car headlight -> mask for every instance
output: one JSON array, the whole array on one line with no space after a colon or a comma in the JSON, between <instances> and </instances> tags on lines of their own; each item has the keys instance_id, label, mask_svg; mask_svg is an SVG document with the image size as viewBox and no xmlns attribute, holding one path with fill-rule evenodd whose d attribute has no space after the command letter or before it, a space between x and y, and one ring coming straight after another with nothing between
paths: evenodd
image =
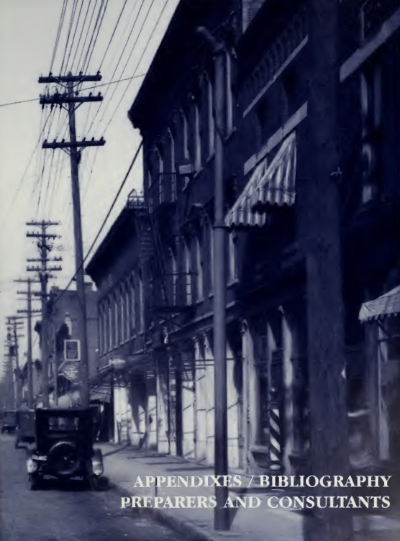
<instances>
[{"instance_id":1,"label":"car headlight","mask_svg":"<svg viewBox=\"0 0 400 541\"><path fill-rule=\"evenodd\" d=\"M104 470L103 466L103 462L101 452L97 451L93 454L92 461L92 470L94 475L99 476L103 473Z\"/></svg>"},{"instance_id":2,"label":"car headlight","mask_svg":"<svg viewBox=\"0 0 400 541\"><path fill-rule=\"evenodd\" d=\"M27 468L28 473L33 473L37 471L38 467L37 463L31 458L28 458L26 462Z\"/></svg>"}]
</instances>

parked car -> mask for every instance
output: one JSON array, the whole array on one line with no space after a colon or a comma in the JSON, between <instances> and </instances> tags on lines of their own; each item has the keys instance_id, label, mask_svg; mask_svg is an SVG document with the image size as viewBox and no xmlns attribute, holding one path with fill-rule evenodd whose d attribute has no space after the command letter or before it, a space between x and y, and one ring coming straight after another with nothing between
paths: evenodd
<instances>
[{"instance_id":1,"label":"parked car","mask_svg":"<svg viewBox=\"0 0 400 541\"><path fill-rule=\"evenodd\" d=\"M14 410L4 410L2 413L1 433L8 432L13 432L16 430L17 424L17 412Z\"/></svg>"},{"instance_id":2,"label":"parked car","mask_svg":"<svg viewBox=\"0 0 400 541\"><path fill-rule=\"evenodd\" d=\"M68 481L75 478L80 478L88 482L93 489L97 490L99 486L99 479L103 472L103 463L101 451L93 449L92 416L90 409L72 408L68 409L35 409L35 445L28 450L27 463L28 478L31 491L40 488L45 475Z\"/></svg>"},{"instance_id":3,"label":"parked car","mask_svg":"<svg viewBox=\"0 0 400 541\"><path fill-rule=\"evenodd\" d=\"M15 443L15 448L19 448L21 443L24 444L31 444L35 442L35 410L19 410L17 413L17 431Z\"/></svg>"}]
</instances>

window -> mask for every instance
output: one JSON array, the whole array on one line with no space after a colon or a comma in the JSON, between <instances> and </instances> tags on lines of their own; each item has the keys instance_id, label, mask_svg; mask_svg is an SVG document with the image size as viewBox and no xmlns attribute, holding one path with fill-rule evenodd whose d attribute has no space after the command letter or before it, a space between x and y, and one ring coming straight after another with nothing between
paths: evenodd
<instances>
[{"instance_id":1,"label":"window","mask_svg":"<svg viewBox=\"0 0 400 541\"><path fill-rule=\"evenodd\" d=\"M143 281L141 277L139 277L139 287L138 304L140 319L139 321L140 325L139 327L140 331L144 331L144 304L143 285Z\"/></svg>"},{"instance_id":2,"label":"window","mask_svg":"<svg viewBox=\"0 0 400 541\"><path fill-rule=\"evenodd\" d=\"M194 135L194 166L196 171L199 171L201 168L201 163L202 159L201 152L201 143L200 120L200 115L199 108L198 104L194 103L193 107Z\"/></svg>"},{"instance_id":3,"label":"window","mask_svg":"<svg viewBox=\"0 0 400 541\"><path fill-rule=\"evenodd\" d=\"M170 197L171 202L176 201L176 186L175 163L175 141L173 133L168 129L169 152L169 169L167 173L170 173L170 188L171 192Z\"/></svg>"},{"instance_id":4,"label":"window","mask_svg":"<svg viewBox=\"0 0 400 541\"><path fill-rule=\"evenodd\" d=\"M108 351L112 350L113 342L113 318L112 303L111 298L108 303L108 341L107 339L108 347Z\"/></svg>"},{"instance_id":5,"label":"window","mask_svg":"<svg viewBox=\"0 0 400 541\"><path fill-rule=\"evenodd\" d=\"M135 288L135 284L134 275L133 275L130 280L130 316L131 336L133 336L134 335L136 327L136 306L135 302L136 302Z\"/></svg>"},{"instance_id":6,"label":"window","mask_svg":"<svg viewBox=\"0 0 400 541\"><path fill-rule=\"evenodd\" d=\"M99 349L101 355L104 351L103 346L103 324L104 326L103 317L103 310L102 306L98 306L98 329L99 345Z\"/></svg>"},{"instance_id":7,"label":"window","mask_svg":"<svg viewBox=\"0 0 400 541\"><path fill-rule=\"evenodd\" d=\"M206 79L207 105L207 137L208 153L208 157L213 156L215 149L215 136L214 113L214 103L213 88L210 80L207 76Z\"/></svg>"},{"instance_id":8,"label":"window","mask_svg":"<svg viewBox=\"0 0 400 541\"><path fill-rule=\"evenodd\" d=\"M379 135L381 124L382 93L381 84L381 70L379 65L374 64L367 67L361 75L361 91L362 133L361 166L362 174L362 202L366 203L377 197L378 188L379 170L378 157L379 151L378 147Z\"/></svg>"},{"instance_id":9,"label":"window","mask_svg":"<svg viewBox=\"0 0 400 541\"><path fill-rule=\"evenodd\" d=\"M149 167L148 166L147 173L147 178L148 194L148 198L149 212L151 213L153 210L153 195L152 190L153 192L152 181L153 181L151 172Z\"/></svg>"},{"instance_id":10,"label":"window","mask_svg":"<svg viewBox=\"0 0 400 541\"><path fill-rule=\"evenodd\" d=\"M162 156L161 152L158 147L155 151L156 169L158 189L157 200L158 203L163 203L165 199L164 194L164 165Z\"/></svg>"},{"instance_id":11,"label":"window","mask_svg":"<svg viewBox=\"0 0 400 541\"><path fill-rule=\"evenodd\" d=\"M181 124L182 144L182 148L183 158L185 159L189 159L188 138L188 128L186 115L184 111L181 111Z\"/></svg>"},{"instance_id":12,"label":"window","mask_svg":"<svg viewBox=\"0 0 400 541\"><path fill-rule=\"evenodd\" d=\"M125 325L125 299L124 288L122 285L119 292L119 343L122 344L125 340L125 331L124 333Z\"/></svg>"},{"instance_id":13,"label":"window","mask_svg":"<svg viewBox=\"0 0 400 541\"><path fill-rule=\"evenodd\" d=\"M177 305L177 285L178 275L176 259L172 250L171 248L169 253L170 261L171 283L171 299L170 299L173 306Z\"/></svg>"},{"instance_id":14,"label":"window","mask_svg":"<svg viewBox=\"0 0 400 541\"><path fill-rule=\"evenodd\" d=\"M237 248L236 243L236 238L233 232L230 232L228 239L228 278L229 282L234 282L237 278L237 256L236 252Z\"/></svg>"},{"instance_id":15,"label":"window","mask_svg":"<svg viewBox=\"0 0 400 541\"><path fill-rule=\"evenodd\" d=\"M197 285L197 301L202 300L204 295L203 288L203 263L201 245L200 239L196 237L195 244L195 255L196 263Z\"/></svg>"},{"instance_id":16,"label":"window","mask_svg":"<svg viewBox=\"0 0 400 541\"><path fill-rule=\"evenodd\" d=\"M228 135L232 132L233 128L233 105L232 82L232 62L231 55L227 50L225 53L225 94L226 98L225 103L225 123L226 135Z\"/></svg>"},{"instance_id":17,"label":"window","mask_svg":"<svg viewBox=\"0 0 400 541\"><path fill-rule=\"evenodd\" d=\"M185 290L186 298L186 304L191 306L192 302L192 285L191 262L191 258L190 247L189 243L185 243L184 248L184 269L186 280L186 292Z\"/></svg>"},{"instance_id":18,"label":"window","mask_svg":"<svg viewBox=\"0 0 400 541\"><path fill-rule=\"evenodd\" d=\"M210 253L210 281L211 291L213 290L214 276L214 230L212 225L210 222L209 229L209 235L210 241L209 245Z\"/></svg>"},{"instance_id":19,"label":"window","mask_svg":"<svg viewBox=\"0 0 400 541\"><path fill-rule=\"evenodd\" d=\"M125 313L124 318L125 324L124 329L125 327L125 341L129 340L130 336L130 327L131 323L130 308L130 301L129 282L126 282L125 286L124 287L124 300L125 298L124 305L125 303L124 309Z\"/></svg>"},{"instance_id":20,"label":"window","mask_svg":"<svg viewBox=\"0 0 400 541\"><path fill-rule=\"evenodd\" d=\"M113 345L115 347L117 347L118 343L118 321L119 317L118 302L118 296L116 292L114 295L113 302L114 306L113 315L114 330Z\"/></svg>"}]
</instances>

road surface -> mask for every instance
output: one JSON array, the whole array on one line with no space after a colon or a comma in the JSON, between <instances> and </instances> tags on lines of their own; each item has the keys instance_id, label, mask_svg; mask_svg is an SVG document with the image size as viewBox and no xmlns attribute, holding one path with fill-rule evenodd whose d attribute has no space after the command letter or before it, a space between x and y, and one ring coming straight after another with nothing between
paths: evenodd
<instances>
[{"instance_id":1,"label":"road surface","mask_svg":"<svg viewBox=\"0 0 400 541\"><path fill-rule=\"evenodd\" d=\"M14 450L14 436L5 434L0 436L0 541L184 541L180 535L159 524L131 509L120 509L120 497L114 489L100 492L92 492L83 487L78 481L72 485L64 487L55 481L48 481L44 489L37 491L30 491L28 484L25 463L26 453L25 449Z\"/></svg>"}]
</instances>

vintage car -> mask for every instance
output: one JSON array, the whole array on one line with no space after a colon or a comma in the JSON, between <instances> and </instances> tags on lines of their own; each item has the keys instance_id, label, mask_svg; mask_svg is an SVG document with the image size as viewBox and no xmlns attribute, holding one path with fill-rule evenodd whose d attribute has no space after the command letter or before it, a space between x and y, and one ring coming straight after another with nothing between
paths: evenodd
<instances>
[{"instance_id":1,"label":"vintage car","mask_svg":"<svg viewBox=\"0 0 400 541\"><path fill-rule=\"evenodd\" d=\"M19 448L21 444L30 444L34 443L35 439L35 410L19 410L17 413L17 430L15 444L15 448Z\"/></svg>"},{"instance_id":2,"label":"vintage car","mask_svg":"<svg viewBox=\"0 0 400 541\"><path fill-rule=\"evenodd\" d=\"M5 410L2 412L1 421L1 433L8 432L13 432L16 430L17 424L17 412L13 410Z\"/></svg>"},{"instance_id":3,"label":"vintage car","mask_svg":"<svg viewBox=\"0 0 400 541\"><path fill-rule=\"evenodd\" d=\"M103 464L101 450L93 450L92 421L92 414L90 409L71 408L67 409L42 409L38 408L35 412L35 444L27 449L27 467L30 490L37 490L43 481L44 476L51 476L66 481L76 478L80 478L88 482L92 489L96 490L100 487L99 479L103 472Z\"/></svg>"}]
</instances>

